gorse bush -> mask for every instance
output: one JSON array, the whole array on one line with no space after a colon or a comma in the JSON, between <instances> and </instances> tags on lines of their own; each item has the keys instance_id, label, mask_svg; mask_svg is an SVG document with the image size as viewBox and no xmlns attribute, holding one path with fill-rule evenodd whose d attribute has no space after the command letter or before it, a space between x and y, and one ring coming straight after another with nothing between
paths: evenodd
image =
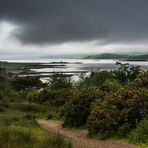
<instances>
[{"instance_id":1,"label":"gorse bush","mask_svg":"<svg viewBox=\"0 0 148 148\"><path fill-rule=\"evenodd\" d=\"M65 104L62 110L62 114L64 117L64 122L63 126L78 127L86 124L87 118L88 117L90 113L90 109L91 103L97 99L102 98L104 96L103 92L100 91L96 88L81 88L83 89L73 91L73 93L70 97L69 101Z\"/></svg>"},{"instance_id":2,"label":"gorse bush","mask_svg":"<svg viewBox=\"0 0 148 148\"><path fill-rule=\"evenodd\" d=\"M65 104L66 102L66 100L67 102L70 94L71 94L71 90L67 89L60 89L56 90L55 88L55 90L51 89L42 89L44 90L40 92L38 99L38 103L45 103L57 106L61 106Z\"/></svg>"},{"instance_id":3,"label":"gorse bush","mask_svg":"<svg viewBox=\"0 0 148 148\"><path fill-rule=\"evenodd\" d=\"M92 107L92 110L88 120L88 125L89 133L93 135L93 134L102 133L102 134L106 133L111 134L111 135L115 133L117 134L119 132L121 136L121 130L124 135L127 135L129 131L136 127L136 123L141 121L143 118L147 118L148 104L148 95L146 91L145 91L147 86L146 82L148 82L148 73L146 72L142 74L132 83L130 83L119 91L111 94L107 95L103 101L98 101L98 103Z\"/></svg>"}]
</instances>

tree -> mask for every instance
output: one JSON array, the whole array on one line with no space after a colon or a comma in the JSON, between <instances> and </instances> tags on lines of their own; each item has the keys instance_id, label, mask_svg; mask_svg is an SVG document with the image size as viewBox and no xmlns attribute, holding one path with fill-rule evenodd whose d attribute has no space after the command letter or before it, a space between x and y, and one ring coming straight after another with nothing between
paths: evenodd
<instances>
[{"instance_id":1,"label":"tree","mask_svg":"<svg viewBox=\"0 0 148 148\"><path fill-rule=\"evenodd\" d=\"M39 77L32 76L34 77L32 77L29 76L25 77L15 77L11 82L11 83L14 88L14 89L18 90L18 91L27 89L32 88L36 87L34 88L40 88L42 85L42 83L40 79L39 78Z\"/></svg>"},{"instance_id":2,"label":"tree","mask_svg":"<svg viewBox=\"0 0 148 148\"><path fill-rule=\"evenodd\" d=\"M142 70L141 71L140 66L132 66L129 64L128 63L124 64L123 64L119 62L118 62L115 64L119 66L118 70L115 70L114 72L115 76L120 82L124 84L128 82L128 81L132 81L139 75Z\"/></svg>"},{"instance_id":3,"label":"tree","mask_svg":"<svg viewBox=\"0 0 148 148\"><path fill-rule=\"evenodd\" d=\"M68 77L65 75L61 73L56 73L58 74L54 74L50 77L49 84L50 88L55 89L72 88L72 81L70 77Z\"/></svg>"}]
</instances>

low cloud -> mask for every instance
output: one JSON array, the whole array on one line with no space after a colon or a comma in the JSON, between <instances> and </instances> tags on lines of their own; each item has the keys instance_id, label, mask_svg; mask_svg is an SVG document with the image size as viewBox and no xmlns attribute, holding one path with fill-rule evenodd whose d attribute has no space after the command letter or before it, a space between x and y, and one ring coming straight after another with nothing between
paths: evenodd
<instances>
[{"instance_id":1,"label":"low cloud","mask_svg":"<svg viewBox=\"0 0 148 148\"><path fill-rule=\"evenodd\" d=\"M148 0L10 0L5 0L0 2L0 20L6 20L10 22L16 23L19 27L13 32L13 36L14 36L20 41L25 44L34 44L38 45L47 44L55 44L71 42L89 42L95 40L102 41L105 43L136 42L140 40L141 42L148 39L148 21L147 17L148 11Z\"/></svg>"}]
</instances>

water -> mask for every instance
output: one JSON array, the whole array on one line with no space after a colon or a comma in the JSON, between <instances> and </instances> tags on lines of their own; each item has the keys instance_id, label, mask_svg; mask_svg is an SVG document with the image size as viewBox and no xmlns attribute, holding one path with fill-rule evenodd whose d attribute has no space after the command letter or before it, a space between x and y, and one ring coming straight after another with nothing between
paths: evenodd
<instances>
[{"instance_id":1,"label":"water","mask_svg":"<svg viewBox=\"0 0 148 148\"><path fill-rule=\"evenodd\" d=\"M54 72L60 72L64 73L68 75L73 75L73 77L76 81L77 80L80 74L83 73L87 74L87 75L92 71L99 70L97 69L106 70L111 70L116 69L118 68L116 64L116 62L120 62L117 60L106 60L88 59L38 59L34 60L8 60L8 62L27 63L41 63L42 65L46 65L50 66L47 68L43 68L37 69L38 68L30 69L36 72L40 72L42 74L39 74L45 77L41 78L42 81L45 82L49 79L48 76L48 75L53 73ZM141 66L142 69L147 70L148 70L148 61L119 61L125 64L126 63L128 63L134 66Z\"/></svg>"}]
</instances>

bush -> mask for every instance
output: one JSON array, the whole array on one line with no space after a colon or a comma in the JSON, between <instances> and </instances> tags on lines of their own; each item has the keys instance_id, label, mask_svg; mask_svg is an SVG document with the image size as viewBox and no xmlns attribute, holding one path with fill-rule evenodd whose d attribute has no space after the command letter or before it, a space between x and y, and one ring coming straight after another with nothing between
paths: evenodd
<instances>
[{"instance_id":1,"label":"bush","mask_svg":"<svg viewBox=\"0 0 148 148\"><path fill-rule=\"evenodd\" d=\"M102 102L98 101L92 108L92 110L88 120L88 125L89 133L93 135L95 134L102 133L102 134L108 132L112 134L114 133L117 134L121 135L121 130L123 133L123 135L127 135L129 131L136 127L136 123L140 121L144 118L147 118L148 110L148 94L146 90L145 92L147 85L144 83L148 81L148 79L144 79L148 77L148 73L144 73L136 79L133 83L130 83L119 91L111 94L105 97L105 98Z\"/></svg>"},{"instance_id":2,"label":"bush","mask_svg":"<svg viewBox=\"0 0 148 148\"><path fill-rule=\"evenodd\" d=\"M13 88L18 91L23 90L30 89L31 88L35 88L33 87L38 88L40 88L42 85L42 83L40 79L38 78L40 77L32 77L29 76L25 77L17 77L13 79L11 83L12 83Z\"/></svg>"},{"instance_id":3,"label":"bush","mask_svg":"<svg viewBox=\"0 0 148 148\"><path fill-rule=\"evenodd\" d=\"M89 86L89 87L92 86L101 87L103 83L107 80L113 79L114 77L113 73L108 71L95 71L97 72L92 72L89 77L84 78L80 85Z\"/></svg>"},{"instance_id":4,"label":"bush","mask_svg":"<svg viewBox=\"0 0 148 148\"><path fill-rule=\"evenodd\" d=\"M61 73L56 73L58 74L53 74L50 78L49 84L50 88L55 89L72 88L72 82L71 77L67 77L67 76Z\"/></svg>"},{"instance_id":5,"label":"bush","mask_svg":"<svg viewBox=\"0 0 148 148\"><path fill-rule=\"evenodd\" d=\"M133 66L129 64L128 63L124 64L118 62L115 64L119 65L119 66L118 70L115 70L114 72L116 79L117 79L122 83L124 84L128 82L128 81L132 81L136 79L136 78L140 73L141 71L140 66Z\"/></svg>"},{"instance_id":6,"label":"bush","mask_svg":"<svg viewBox=\"0 0 148 148\"><path fill-rule=\"evenodd\" d=\"M71 93L72 92L68 89L60 89L56 90L55 88L55 90L51 89L42 89L44 90L40 92L38 100L38 103L47 103L51 105L60 106L64 105L69 98L69 96Z\"/></svg>"},{"instance_id":7,"label":"bush","mask_svg":"<svg viewBox=\"0 0 148 148\"><path fill-rule=\"evenodd\" d=\"M148 145L148 120L144 120L142 121L139 123L138 123L136 128L130 133L129 138L130 142L137 143L147 143Z\"/></svg>"},{"instance_id":8,"label":"bush","mask_svg":"<svg viewBox=\"0 0 148 148\"><path fill-rule=\"evenodd\" d=\"M18 101L20 98L20 96L18 92L13 89L10 85L5 85L2 91L1 92L1 98L6 101L6 100L13 101Z\"/></svg>"},{"instance_id":9,"label":"bush","mask_svg":"<svg viewBox=\"0 0 148 148\"><path fill-rule=\"evenodd\" d=\"M71 98L64 106L62 110L62 114L64 117L64 122L63 126L76 127L78 127L86 124L87 118L88 117L90 113L90 109L91 103L97 99L102 98L104 94L101 92L96 88L82 88L84 89L77 90L76 89L70 97Z\"/></svg>"},{"instance_id":10,"label":"bush","mask_svg":"<svg viewBox=\"0 0 148 148\"><path fill-rule=\"evenodd\" d=\"M109 79L107 80L102 84L101 89L101 90L106 91L116 91L120 89L121 87L121 85L117 80L113 79Z\"/></svg>"},{"instance_id":11,"label":"bush","mask_svg":"<svg viewBox=\"0 0 148 148\"><path fill-rule=\"evenodd\" d=\"M23 91L22 95L24 95L24 97L25 97L27 101L37 103L41 103L39 102L39 98L40 92L37 90L29 90L25 92L25 96Z\"/></svg>"}]
</instances>

